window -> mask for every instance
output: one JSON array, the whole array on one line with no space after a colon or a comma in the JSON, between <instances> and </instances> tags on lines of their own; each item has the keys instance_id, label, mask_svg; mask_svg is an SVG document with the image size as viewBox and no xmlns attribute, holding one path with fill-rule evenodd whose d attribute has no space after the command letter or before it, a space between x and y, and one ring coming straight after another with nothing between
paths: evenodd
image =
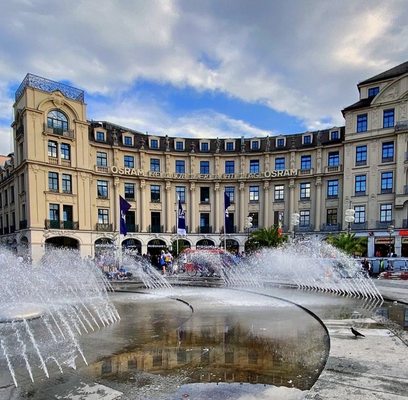
<instances>
[{"instance_id":1,"label":"window","mask_svg":"<svg viewBox=\"0 0 408 400\"><path fill-rule=\"evenodd\" d=\"M250 160L249 174L250 173L259 173L259 160Z\"/></svg>"},{"instance_id":2,"label":"window","mask_svg":"<svg viewBox=\"0 0 408 400\"><path fill-rule=\"evenodd\" d=\"M209 214L207 213L200 213L200 233L210 233L209 218Z\"/></svg>"},{"instance_id":3,"label":"window","mask_svg":"<svg viewBox=\"0 0 408 400\"><path fill-rule=\"evenodd\" d=\"M61 159L66 160L70 160L71 158L71 154L70 145L66 143L61 143L60 152L61 150Z\"/></svg>"},{"instance_id":4,"label":"window","mask_svg":"<svg viewBox=\"0 0 408 400\"><path fill-rule=\"evenodd\" d=\"M203 152L208 152L209 150L209 143L207 142L201 142L200 145L200 151Z\"/></svg>"},{"instance_id":5,"label":"window","mask_svg":"<svg viewBox=\"0 0 408 400\"><path fill-rule=\"evenodd\" d=\"M10 189L10 202L12 205L15 201L15 195L14 186L11 186Z\"/></svg>"},{"instance_id":6,"label":"window","mask_svg":"<svg viewBox=\"0 0 408 400\"><path fill-rule=\"evenodd\" d=\"M4 205L8 205L8 193L7 188L4 192Z\"/></svg>"},{"instance_id":7,"label":"window","mask_svg":"<svg viewBox=\"0 0 408 400\"><path fill-rule=\"evenodd\" d=\"M303 137L303 144L308 145L306 144L311 144L312 142L312 136L310 135L306 135L304 136Z\"/></svg>"},{"instance_id":8,"label":"window","mask_svg":"<svg viewBox=\"0 0 408 400\"><path fill-rule=\"evenodd\" d=\"M329 152L328 157L328 166L331 167L338 167L339 165L339 153L338 151L336 152Z\"/></svg>"},{"instance_id":9,"label":"window","mask_svg":"<svg viewBox=\"0 0 408 400\"><path fill-rule=\"evenodd\" d=\"M48 175L48 182L49 190L51 191L58 192L59 188L58 182L59 178L58 177L58 173L54 172L49 172Z\"/></svg>"},{"instance_id":10,"label":"window","mask_svg":"<svg viewBox=\"0 0 408 400\"><path fill-rule=\"evenodd\" d=\"M392 222L392 204L381 204L380 207L380 222Z\"/></svg>"},{"instance_id":11,"label":"window","mask_svg":"<svg viewBox=\"0 0 408 400\"><path fill-rule=\"evenodd\" d=\"M65 193L72 193L72 176L68 174L62 174L62 192Z\"/></svg>"},{"instance_id":12,"label":"window","mask_svg":"<svg viewBox=\"0 0 408 400\"><path fill-rule=\"evenodd\" d=\"M258 229L259 225L259 214L256 212L252 213L250 215L252 218L252 228L254 229Z\"/></svg>"},{"instance_id":13,"label":"window","mask_svg":"<svg viewBox=\"0 0 408 400\"><path fill-rule=\"evenodd\" d=\"M394 142L386 142L382 143L382 162L393 162L394 160Z\"/></svg>"},{"instance_id":14,"label":"window","mask_svg":"<svg viewBox=\"0 0 408 400\"><path fill-rule=\"evenodd\" d=\"M327 209L327 213L326 224L329 226L337 225L338 222L337 217L337 209Z\"/></svg>"},{"instance_id":15,"label":"window","mask_svg":"<svg viewBox=\"0 0 408 400\"><path fill-rule=\"evenodd\" d=\"M366 165L367 163L367 147L366 145L356 146L356 166L362 165Z\"/></svg>"},{"instance_id":16,"label":"window","mask_svg":"<svg viewBox=\"0 0 408 400\"><path fill-rule=\"evenodd\" d=\"M200 202L203 203L209 203L210 195L210 188L208 187L200 187Z\"/></svg>"},{"instance_id":17,"label":"window","mask_svg":"<svg viewBox=\"0 0 408 400\"><path fill-rule=\"evenodd\" d=\"M365 206L356 206L354 207L355 213L354 215L355 219L354 223L357 224L361 224L365 223Z\"/></svg>"},{"instance_id":18,"label":"window","mask_svg":"<svg viewBox=\"0 0 408 400\"><path fill-rule=\"evenodd\" d=\"M383 115L383 128L389 128L394 126L394 109L387 109L389 110L384 110Z\"/></svg>"},{"instance_id":19,"label":"window","mask_svg":"<svg viewBox=\"0 0 408 400\"><path fill-rule=\"evenodd\" d=\"M393 189L393 172L385 172L381 173L381 193L392 193Z\"/></svg>"},{"instance_id":20,"label":"window","mask_svg":"<svg viewBox=\"0 0 408 400\"><path fill-rule=\"evenodd\" d=\"M284 201L284 185L275 185L274 190L274 200L277 201Z\"/></svg>"},{"instance_id":21,"label":"window","mask_svg":"<svg viewBox=\"0 0 408 400\"><path fill-rule=\"evenodd\" d=\"M226 151L233 151L234 149L234 142L230 141L228 141L225 143L225 147Z\"/></svg>"},{"instance_id":22,"label":"window","mask_svg":"<svg viewBox=\"0 0 408 400\"><path fill-rule=\"evenodd\" d=\"M133 138L130 136L124 136L123 139L123 144L126 146L133 146Z\"/></svg>"},{"instance_id":23,"label":"window","mask_svg":"<svg viewBox=\"0 0 408 400\"><path fill-rule=\"evenodd\" d=\"M231 203L234 203L235 201L235 188L233 187L225 187L225 192L226 194L229 198Z\"/></svg>"},{"instance_id":24,"label":"window","mask_svg":"<svg viewBox=\"0 0 408 400\"><path fill-rule=\"evenodd\" d=\"M49 207L49 219L52 221L59 221L59 217L60 211L59 213L60 207L59 209L59 204L50 204Z\"/></svg>"},{"instance_id":25,"label":"window","mask_svg":"<svg viewBox=\"0 0 408 400\"><path fill-rule=\"evenodd\" d=\"M103 142L105 142L105 132L103 131L97 131L96 134L96 141Z\"/></svg>"},{"instance_id":26,"label":"window","mask_svg":"<svg viewBox=\"0 0 408 400\"><path fill-rule=\"evenodd\" d=\"M258 202L259 200L259 186L250 186L249 189L249 198L250 202Z\"/></svg>"},{"instance_id":27,"label":"window","mask_svg":"<svg viewBox=\"0 0 408 400\"><path fill-rule=\"evenodd\" d=\"M299 222L299 226L304 226L302 227L310 226L310 210L301 210L299 214L300 214Z\"/></svg>"},{"instance_id":28,"label":"window","mask_svg":"<svg viewBox=\"0 0 408 400\"><path fill-rule=\"evenodd\" d=\"M102 180L98 180L97 183L97 192L98 198L108 198L108 181Z\"/></svg>"},{"instance_id":29,"label":"window","mask_svg":"<svg viewBox=\"0 0 408 400\"><path fill-rule=\"evenodd\" d=\"M64 131L65 132L68 131L68 120L65 114L58 110L54 110L50 112L49 111L47 118L47 127L53 130L53 134L54 133L62 135Z\"/></svg>"},{"instance_id":30,"label":"window","mask_svg":"<svg viewBox=\"0 0 408 400\"><path fill-rule=\"evenodd\" d=\"M331 131L330 134L330 140L332 141L339 140L340 138L340 134L338 130L334 130L336 131Z\"/></svg>"},{"instance_id":31,"label":"window","mask_svg":"<svg viewBox=\"0 0 408 400\"><path fill-rule=\"evenodd\" d=\"M160 202L160 185L151 185L151 202L158 203Z\"/></svg>"},{"instance_id":32,"label":"window","mask_svg":"<svg viewBox=\"0 0 408 400\"><path fill-rule=\"evenodd\" d=\"M97 166L107 167L107 153L98 151L97 154L96 161L97 159Z\"/></svg>"},{"instance_id":33,"label":"window","mask_svg":"<svg viewBox=\"0 0 408 400\"><path fill-rule=\"evenodd\" d=\"M225 161L225 174L234 174L235 172L235 163L232 159L231 161Z\"/></svg>"},{"instance_id":34,"label":"window","mask_svg":"<svg viewBox=\"0 0 408 400\"><path fill-rule=\"evenodd\" d=\"M154 149L158 149L159 147L159 143L158 139L150 139L150 148Z\"/></svg>"},{"instance_id":35,"label":"window","mask_svg":"<svg viewBox=\"0 0 408 400\"><path fill-rule=\"evenodd\" d=\"M126 200L134 200L135 196L135 185L132 183L124 183L124 195Z\"/></svg>"},{"instance_id":36,"label":"window","mask_svg":"<svg viewBox=\"0 0 408 400\"><path fill-rule=\"evenodd\" d=\"M310 198L310 187L311 187L310 183L300 183L300 200L309 200Z\"/></svg>"},{"instance_id":37,"label":"window","mask_svg":"<svg viewBox=\"0 0 408 400\"><path fill-rule=\"evenodd\" d=\"M373 87L368 89L368 97L371 97L376 96L379 92L379 87Z\"/></svg>"},{"instance_id":38,"label":"window","mask_svg":"<svg viewBox=\"0 0 408 400\"><path fill-rule=\"evenodd\" d=\"M251 150L259 150L260 146L259 147L259 142L258 140L255 140L251 141Z\"/></svg>"},{"instance_id":39,"label":"window","mask_svg":"<svg viewBox=\"0 0 408 400\"><path fill-rule=\"evenodd\" d=\"M184 142L182 141L176 141L175 144L175 150L179 151L183 151L184 149Z\"/></svg>"},{"instance_id":40,"label":"window","mask_svg":"<svg viewBox=\"0 0 408 400\"><path fill-rule=\"evenodd\" d=\"M185 173L185 161L183 160L176 160L175 163L175 172L178 173Z\"/></svg>"},{"instance_id":41,"label":"window","mask_svg":"<svg viewBox=\"0 0 408 400\"><path fill-rule=\"evenodd\" d=\"M130 168L134 168L134 156L126 155L124 157L124 167Z\"/></svg>"},{"instance_id":42,"label":"window","mask_svg":"<svg viewBox=\"0 0 408 400\"><path fill-rule=\"evenodd\" d=\"M210 170L209 161L200 161L200 174L209 174L210 172Z\"/></svg>"},{"instance_id":43,"label":"window","mask_svg":"<svg viewBox=\"0 0 408 400\"><path fill-rule=\"evenodd\" d=\"M108 224L109 222L109 210L107 209L98 209L98 223L101 224Z\"/></svg>"},{"instance_id":44,"label":"window","mask_svg":"<svg viewBox=\"0 0 408 400\"><path fill-rule=\"evenodd\" d=\"M356 196L361 195L365 195L366 193L366 175L357 175L355 178L355 194Z\"/></svg>"},{"instance_id":45,"label":"window","mask_svg":"<svg viewBox=\"0 0 408 400\"><path fill-rule=\"evenodd\" d=\"M329 180L327 186L327 197L330 198L337 198L338 196L339 181L337 179L335 180Z\"/></svg>"},{"instance_id":46,"label":"window","mask_svg":"<svg viewBox=\"0 0 408 400\"><path fill-rule=\"evenodd\" d=\"M357 115L357 132L363 132L367 131L367 128L368 118L367 114L359 114L361 115Z\"/></svg>"},{"instance_id":47,"label":"window","mask_svg":"<svg viewBox=\"0 0 408 400\"><path fill-rule=\"evenodd\" d=\"M159 233L162 231L161 226L161 217L160 212L151 212L151 232L154 233Z\"/></svg>"},{"instance_id":48,"label":"window","mask_svg":"<svg viewBox=\"0 0 408 400\"><path fill-rule=\"evenodd\" d=\"M279 138L277 139L276 140L276 147L281 148L279 147L284 147L285 145L285 139L283 138Z\"/></svg>"},{"instance_id":49,"label":"window","mask_svg":"<svg viewBox=\"0 0 408 400\"><path fill-rule=\"evenodd\" d=\"M186 187L184 186L176 186L176 201L180 200L183 203L185 203L186 199Z\"/></svg>"},{"instance_id":50,"label":"window","mask_svg":"<svg viewBox=\"0 0 408 400\"><path fill-rule=\"evenodd\" d=\"M311 156L309 155L303 155L305 156L301 156L301 170L310 170L311 168Z\"/></svg>"},{"instance_id":51,"label":"window","mask_svg":"<svg viewBox=\"0 0 408 400\"><path fill-rule=\"evenodd\" d=\"M283 157L279 157L275 159L275 170L284 170L285 168L285 158Z\"/></svg>"},{"instance_id":52,"label":"window","mask_svg":"<svg viewBox=\"0 0 408 400\"><path fill-rule=\"evenodd\" d=\"M160 172L160 160L158 159L150 159L150 171L155 172Z\"/></svg>"},{"instance_id":53,"label":"window","mask_svg":"<svg viewBox=\"0 0 408 400\"><path fill-rule=\"evenodd\" d=\"M48 141L48 156L51 157L57 158L58 157L57 148L57 142L53 141Z\"/></svg>"}]
</instances>

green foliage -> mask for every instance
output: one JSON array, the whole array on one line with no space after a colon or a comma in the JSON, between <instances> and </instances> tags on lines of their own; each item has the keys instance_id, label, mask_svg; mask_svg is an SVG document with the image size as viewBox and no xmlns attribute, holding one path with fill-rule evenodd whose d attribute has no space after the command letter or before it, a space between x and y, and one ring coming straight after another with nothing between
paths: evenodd
<instances>
[{"instance_id":1,"label":"green foliage","mask_svg":"<svg viewBox=\"0 0 408 400\"><path fill-rule=\"evenodd\" d=\"M361 255L365 253L367 248L367 238L363 237L356 237L354 233L341 233L337 235L332 235L327 238L327 242L339 249L350 255Z\"/></svg>"},{"instance_id":2,"label":"green foliage","mask_svg":"<svg viewBox=\"0 0 408 400\"><path fill-rule=\"evenodd\" d=\"M265 247L277 247L287 241L287 236L280 234L277 226L272 226L268 228L261 228L253 232L249 235L249 239L246 244L246 251L253 251Z\"/></svg>"},{"instance_id":3,"label":"green foliage","mask_svg":"<svg viewBox=\"0 0 408 400\"><path fill-rule=\"evenodd\" d=\"M174 257L176 257L184 250L190 246L187 246L184 240L178 239L179 240L175 240L172 242L171 251ZM178 243L178 253L177 250L177 241Z\"/></svg>"}]
</instances>

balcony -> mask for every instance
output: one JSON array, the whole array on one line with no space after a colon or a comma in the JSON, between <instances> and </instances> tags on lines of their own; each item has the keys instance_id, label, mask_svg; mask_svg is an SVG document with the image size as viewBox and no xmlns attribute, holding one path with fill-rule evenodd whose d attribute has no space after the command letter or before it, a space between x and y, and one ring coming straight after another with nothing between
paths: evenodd
<instances>
[{"instance_id":1,"label":"balcony","mask_svg":"<svg viewBox=\"0 0 408 400\"><path fill-rule=\"evenodd\" d=\"M331 166L327 166L325 167L325 171L326 173L341 172L342 170L342 165L335 165Z\"/></svg>"},{"instance_id":2,"label":"balcony","mask_svg":"<svg viewBox=\"0 0 408 400\"><path fill-rule=\"evenodd\" d=\"M313 231L314 229L314 225L310 224L307 224L303 225L299 225L296 227L296 231L299 232L306 232Z\"/></svg>"},{"instance_id":3,"label":"balcony","mask_svg":"<svg viewBox=\"0 0 408 400\"><path fill-rule=\"evenodd\" d=\"M325 232L334 232L341 231L341 224L337 223L338 224L322 224L321 226L321 230Z\"/></svg>"},{"instance_id":4,"label":"balcony","mask_svg":"<svg viewBox=\"0 0 408 400\"><path fill-rule=\"evenodd\" d=\"M75 139L75 135L74 130L70 129L66 130L64 130L61 128L52 127L48 127L44 122L43 127L43 134L46 135L52 135L66 138L67 139L71 139L71 140Z\"/></svg>"},{"instance_id":5,"label":"balcony","mask_svg":"<svg viewBox=\"0 0 408 400\"><path fill-rule=\"evenodd\" d=\"M395 132L397 132L408 131L408 120L404 120L402 121L398 121L395 126Z\"/></svg>"},{"instance_id":6,"label":"balcony","mask_svg":"<svg viewBox=\"0 0 408 400\"><path fill-rule=\"evenodd\" d=\"M300 172L299 170L300 175L309 175L313 174L314 169L312 168L306 168L308 169L304 168L306 169L300 169Z\"/></svg>"},{"instance_id":7,"label":"balcony","mask_svg":"<svg viewBox=\"0 0 408 400\"><path fill-rule=\"evenodd\" d=\"M45 219L45 229L57 229L74 230L78 230L79 228L79 222L77 221L69 221L51 220L47 219L46 221ZM22 229L24 228L19 228Z\"/></svg>"},{"instance_id":8,"label":"balcony","mask_svg":"<svg viewBox=\"0 0 408 400\"><path fill-rule=\"evenodd\" d=\"M175 226L173 226L172 231L173 234L176 234L177 232L177 227ZM187 225L186 228L186 233L189 233L189 229Z\"/></svg>"},{"instance_id":9,"label":"balcony","mask_svg":"<svg viewBox=\"0 0 408 400\"><path fill-rule=\"evenodd\" d=\"M394 225L395 224L395 220L392 220L388 221L376 221L376 228L379 229L384 229L386 230L390 225Z\"/></svg>"},{"instance_id":10,"label":"balcony","mask_svg":"<svg viewBox=\"0 0 408 400\"><path fill-rule=\"evenodd\" d=\"M113 224L107 223L97 223L95 227L96 232L97 231L106 232L113 232Z\"/></svg>"},{"instance_id":11,"label":"balcony","mask_svg":"<svg viewBox=\"0 0 408 400\"><path fill-rule=\"evenodd\" d=\"M98 172L107 173L109 172L109 168L108 166L104 166L96 165L95 167L95 171Z\"/></svg>"},{"instance_id":12,"label":"balcony","mask_svg":"<svg viewBox=\"0 0 408 400\"><path fill-rule=\"evenodd\" d=\"M200 234L213 233L213 231L212 226L200 226L198 227L197 228L197 232L202 233Z\"/></svg>"},{"instance_id":13,"label":"balcony","mask_svg":"<svg viewBox=\"0 0 408 400\"><path fill-rule=\"evenodd\" d=\"M138 232L139 232L139 225L137 224L126 224L126 228L127 232L133 233Z\"/></svg>"},{"instance_id":14,"label":"balcony","mask_svg":"<svg viewBox=\"0 0 408 400\"><path fill-rule=\"evenodd\" d=\"M238 227L235 225L231 227L229 227L228 232L226 232L227 234L238 233ZM223 226L220 231L221 235L222 234L226 233L224 231L224 228L225 230L224 226Z\"/></svg>"},{"instance_id":15,"label":"balcony","mask_svg":"<svg viewBox=\"0 0 408 400\"><path fill-rule=\"evenodd\" d=\"M162 225L149 225L147 230L149 234L150 233L163 233L164 231L164 226Z\"/></svg>"}]
</instances>

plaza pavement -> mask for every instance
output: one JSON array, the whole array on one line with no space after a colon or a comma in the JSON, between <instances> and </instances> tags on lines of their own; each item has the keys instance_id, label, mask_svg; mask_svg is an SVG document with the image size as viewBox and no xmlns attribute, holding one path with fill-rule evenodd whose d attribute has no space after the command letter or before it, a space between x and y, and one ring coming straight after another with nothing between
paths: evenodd
<instances>
[{"instance_id":1,"label":"plaza pavement","mask_svg":"<svg viewBox=\"0 0 408 400\"><path fill-rule=\"evenodd\" d=\"M330 334L331 344L330 354L324 370L311 390L305 395L304 399L313 400L372 400L376 399L389 400L397 400L408 399L408 333L391 324L380 324L373 319L368 318L363 320L324 320ZM408 281L374 280L377 287L386 300L408 304ZM352 325L365 335L365 338L355 339L349 330Z\"/></svg>"}]
</instances>

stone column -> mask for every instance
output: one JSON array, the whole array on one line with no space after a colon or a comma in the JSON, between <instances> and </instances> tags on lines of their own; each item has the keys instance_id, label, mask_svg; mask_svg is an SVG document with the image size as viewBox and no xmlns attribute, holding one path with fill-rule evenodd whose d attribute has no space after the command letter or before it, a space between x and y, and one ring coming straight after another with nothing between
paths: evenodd
<instances>
[{"instance_id":1,"label":"stone column","mask_svg":"<svg viewBox=\"0 0 408 400\"><path fill-rule=\"evenodd\" d=\"M239 187L239 210L240 208L239 217L239 231L241 232L245 232L245 224L246 220L245 209L245 186L244 182L240 182Z\"/></svg>"},{"instance_id":2,"label":"stone column","mask_svg":"<svg viewBox=\"0 0 408 400\"><path fill-rule=\"evenodd\" d=\"M290 225L289 230L292 231L293 231L293 225L291 221L292 220L292 216L295 211L295 181L294 179L290 179L289 186L289 213L290 211L289 220Z\"/></svg>"},{"instance_id":3,"label":"stone column","mask_svg":"<svg viewBox=\"0 0 408 400\"><path fill-rule=\"evenodd\" d=\"M315 213L315 224L314 231L320 231L321 229L321 212L322 198L321 200L322 194L322 182L321 177L317 177L316 180L315 184L316 190Z\"/></svg>"},{"instance_id":4,"label":"stone column","mask_svg":"<svg viewBox=\"0 0 408 400\"><path fill-rule=\"evenodd\" d=\"M190 233L196 233L197 225L196 216L198 215L199 211L199 210L196 203L196 189L195 182L190 183L190 216L189 221L190 219L190 225L189 229Z\"/></svg>"},{"instance_id":5,"label":"stone column","mask_svg":"<svg viewBox=\"0 0 408 400\"><path fill-rule=\"evenodd\" d=\"M139 217L141 222L140 231L141 232L146 232L146 227L147 229L146 222L146 217L149 211L149 208L146 202L146 181L141 179L140 184L140 196L141 198L139 210Z\"/></svg>"},{"instance_id":6,"label":"stone column","mask_svg":"<svg viewBox=\"0 0 408 400\"><path fill-rule=\"evenodd\" d=\"M120 182L118 177L116 177L115 176L113 185L114 187L114 191L113 195L114 201L113 200L114 205L113 210L114 214L113 216L114 224L113 222L114 231L116 232L120 232L120 220L119 191L119 184Z\"/></svg>"},{"instance_id":7,"label":"stone column","mask_svg":"<svg viewBox=\"0 0 408 400\"><path fill-rule=\"evenodd\" d=\"M270 206L269 197L270 190L269 192L270 186L269 181L265 181L263 186L264 192L264 198L263 217L263 227L266 228L272 225L269 220L269 210ZM262 206L261 209L262 211Z\"/></svg>"},{"instance_id":8,"label":"stone column","mask_svg":"<svg viewBox=\"0 0 408 400\"><path fill-rule=\"evenodd\" d=\"M171 225L172 216L174 215L174 207L170 204L172 204L171 197L171 185L170 181L166 181L165 184L165 204L162 210L166 210L166 217L165 215L166 220L165 221L164 232L169 233L171 233L172 228Z\"/></svg>"}]
</instances>

